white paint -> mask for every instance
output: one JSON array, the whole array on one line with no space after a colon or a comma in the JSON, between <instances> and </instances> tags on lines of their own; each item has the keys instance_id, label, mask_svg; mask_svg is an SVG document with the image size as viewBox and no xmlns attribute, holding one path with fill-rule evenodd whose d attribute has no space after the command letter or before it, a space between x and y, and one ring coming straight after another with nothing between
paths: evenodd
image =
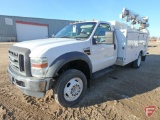
<instances>
[{"instance_id":1,"label":"white paint","mask_svg":"<svg viewBox=\"0 0 160 120\"><path fill-rule=\"evenodd\" d=\"M53 61L54 60L60 56L66 53L78 51L83 53L83 49L89 47L91 42L86 40L82 41L74 39L66 38L50 38L48 39L43 39L28 41L16 43L14 46L18 46L23 48L27 48L31 50L31 55L30 53L29 57L47 57L48 59L48 65L52 65L51 64Z\"/></svg>"},{"instance_id":2,"label":"white paint","mask_svg":"<svg viewBox=\"0 0 160 120\"><path fill-rule=\"evenodd\" d=\"M139 31L130 30L124 29L119 29L115 30L117 36L118 46L118 56L119 58L123 58L123 62L122 60L120 64L119 61L119 59L116 64L119 65L125 65L132 62L133 61L137 59L138 59L138 58L140 51L143 51L143 56L146 55L148 38L148 33L143 32ZM124 43L126 44L123 44Z\"/></svg>"},{"instance_id":3,"label":"white paint","mask_svg":"<svg viewBox=\"0 0 160 120\"><path fill-rule=\"evenodd\" d=\"M26 24L16 23L17 37L18 41L25 41L30 40L41 39L48 38L48 26L42 26L34 25Z\"/></svg>"},{"instance_id":4,"label":"white paint","mask_svg":"<svg viewBox=\"0 0 160 120\"><path fill-rule=\"evenodd\" d=\"M98 45L93 45L92 48L91 54L90 58L93 65L92 68L93 66L93 72L95 72L108 67L114 64L117 58L117 52L118 51L114 50L114 44L96 44Z\"/></svg>"}]
</instances>

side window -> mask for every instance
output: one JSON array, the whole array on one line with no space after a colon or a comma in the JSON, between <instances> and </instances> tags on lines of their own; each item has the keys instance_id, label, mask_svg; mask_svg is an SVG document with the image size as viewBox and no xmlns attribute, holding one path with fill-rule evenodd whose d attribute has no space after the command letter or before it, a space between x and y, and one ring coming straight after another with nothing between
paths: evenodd
<instances>
[{"instance_id":1,"label":"side window","mask_svg":"<svg viewBox=\"0 0 160 120\"><path fill-rule=\"evenodd\" d=\"M111 30L110 25L105 23L100 23L102 24L98 24L100 25L98 26L96 31L95 32L94 36L93 41L94 44L101 43L111 43L109 44L113 43L113 32L111 32Z\"/></svg>"}]
</instances>

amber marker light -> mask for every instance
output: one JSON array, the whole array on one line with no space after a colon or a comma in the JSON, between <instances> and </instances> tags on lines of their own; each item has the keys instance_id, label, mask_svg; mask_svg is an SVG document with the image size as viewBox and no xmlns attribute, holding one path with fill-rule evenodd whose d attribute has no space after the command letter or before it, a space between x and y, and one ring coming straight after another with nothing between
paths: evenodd
<instances>
[{"instance_id":1,"label":"amber marker light","mask_svg":"<svg viewBox=\"0 0 160 120\"><path fill-rule=\"evenodd\" d=\"M32 67L39 68L46 68L48 65L48 63L43 63L41 64L32 64Z\"/></svg>"}]
</instances>

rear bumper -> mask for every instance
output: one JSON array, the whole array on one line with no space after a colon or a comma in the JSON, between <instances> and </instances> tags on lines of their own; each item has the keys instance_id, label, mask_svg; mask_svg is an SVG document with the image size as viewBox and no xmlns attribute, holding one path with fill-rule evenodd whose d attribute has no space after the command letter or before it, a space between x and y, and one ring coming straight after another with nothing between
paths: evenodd
<instances>
[{"instance_id":1,"label":"rear bumper","mask_svg":"<svg viewBox=\"0 0 160 120\"><path fill-rule=\"evenodd\" d=\"M15 73L10 66L9 66L7 70L9 74L9 78L10 82L14 84L25 94L30 96L39 97L44 97L46 92L46 91L50 89L50 85L53 79L51 78L43 78L29 77L23 76Z\"/></svg>"}]
</instances>

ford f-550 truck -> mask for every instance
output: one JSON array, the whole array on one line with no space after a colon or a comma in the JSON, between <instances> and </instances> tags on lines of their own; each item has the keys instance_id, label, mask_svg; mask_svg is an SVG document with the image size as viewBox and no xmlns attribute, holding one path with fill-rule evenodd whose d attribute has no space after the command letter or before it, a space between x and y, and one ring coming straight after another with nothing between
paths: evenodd
<instances>
[{"instance_id":1,"label":"ford f-550 truck","mask_svg":"<svg viewBox=\"0 0 160 120\"><path fill-rule=\"evenodd\" d=\"M44 97L47 90L52 89L54 90L54 96L56 101L62 106L69 107L74 105L81 100L86 90L89 86L91 81L95 75L114 65L119 65L123 66L127 64L131 63L133 68L139 68L141 64L141 61L144 61L146 56L148 43L147 45L149 35L148 30L146 30L148 20L144 18L139 20L137 15L134 19L132 12L127 9L123 9L122 17L132 21L132 25L136 22L140 23L141 28L138 30L123 23L118 22L114 21L107 22L103 21L99 21L81 22L71 24L65 27L52 38L37 40L22 42L14 44L13 46L9 48L9 61L8 72L10 77L10 81L23 91L23 93L30 96L39 97Z\"/></svg>"}]
</instances>

